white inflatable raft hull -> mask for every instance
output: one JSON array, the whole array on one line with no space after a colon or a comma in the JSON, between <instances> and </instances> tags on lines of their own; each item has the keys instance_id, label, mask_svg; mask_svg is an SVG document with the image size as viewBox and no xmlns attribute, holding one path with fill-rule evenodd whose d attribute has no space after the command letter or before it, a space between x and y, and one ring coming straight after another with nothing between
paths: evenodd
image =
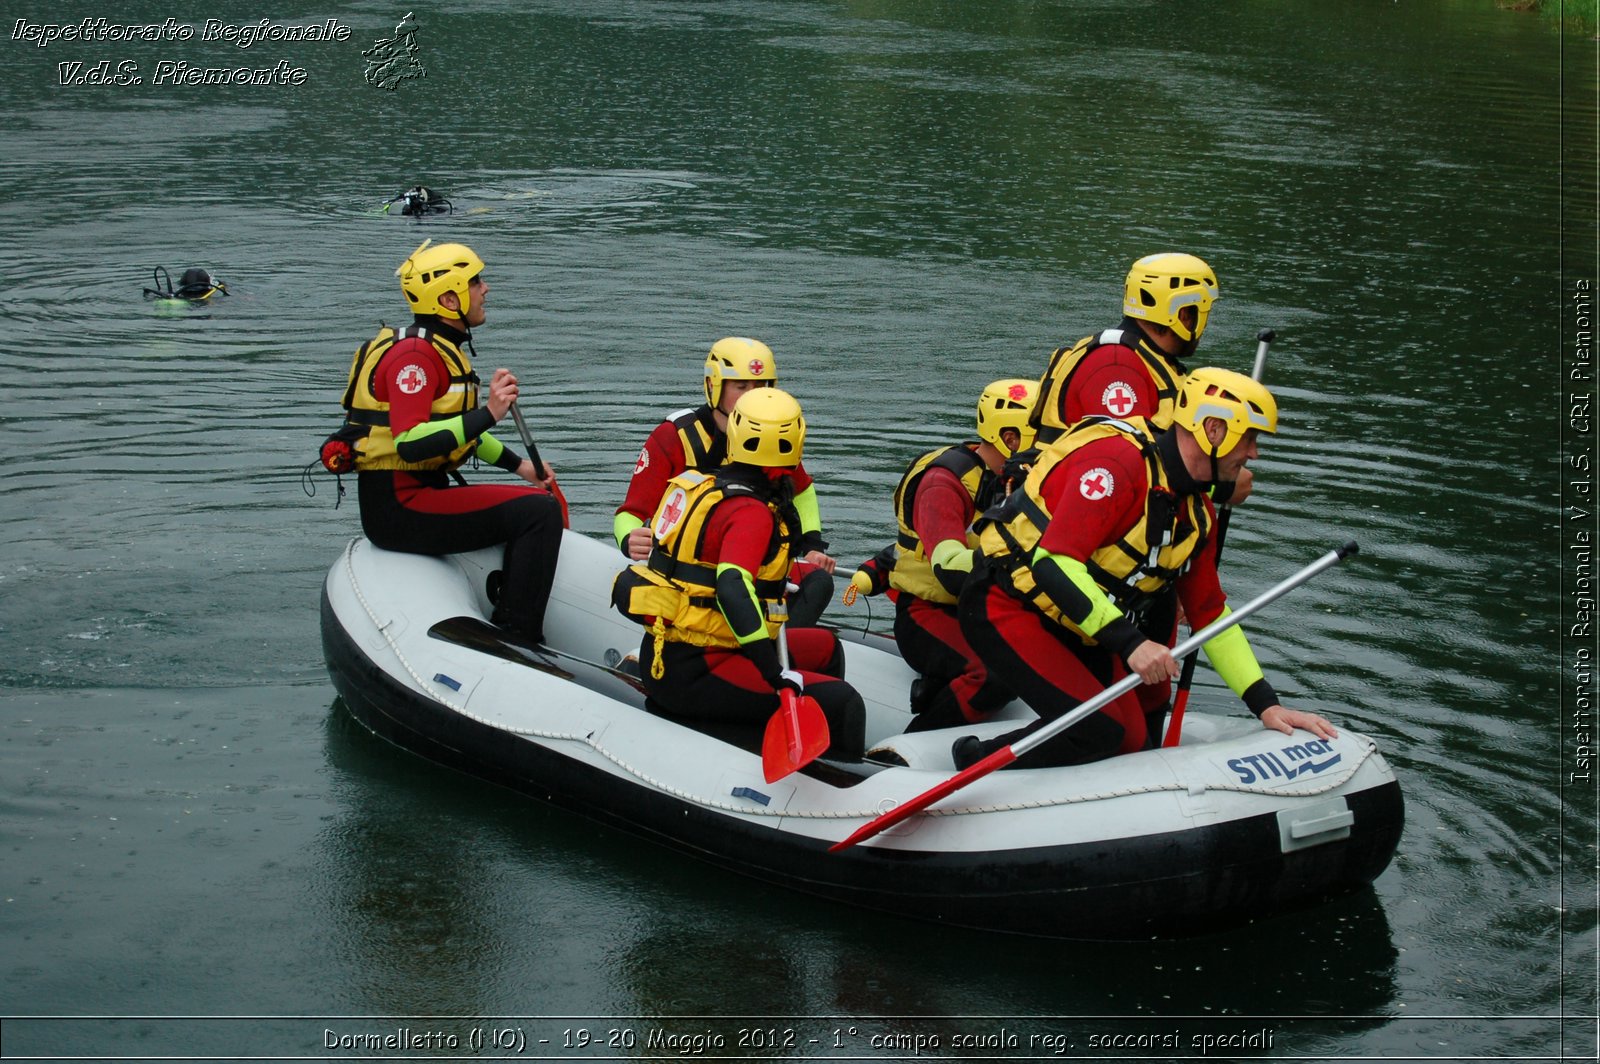
<instances>
[{"instance_id":1,"label":"white inflatable raft hull","mask_svg":"<svg viewBox=\"0 0 1600 1064\"><path fill-rule=\"evenodd\" d=\"M760 755L646 710L636 683L604 667L638 650L642 630L609 608L610 583L624 561L611 545L567 531L546 624L551 653L525 648L485 622L501 554L498 549L440 558L386 552L356 539L330 570L321 602L324 651L334 685L354 718L376 734L425 758L560 805L761 880L871 908L974 928L1069 938L1133 938L1198 932L1254 919L1370 883L1390 861L1403 827L1403 803L1396 778L1370 739L1344 731L1332 742L1268 731L1250 718L1188 713L1183 744L1078 767L996 771L888 831L836 855L827 848L882 812L951 775L950 744L956 734L1004 732L1032 713L1018 703L984 728L902 734L911 670L878 640L846 641L847 675L868 702L868 748L907 765L817 763L774 784L764 782Z\"/></svg>"}]
</instances>

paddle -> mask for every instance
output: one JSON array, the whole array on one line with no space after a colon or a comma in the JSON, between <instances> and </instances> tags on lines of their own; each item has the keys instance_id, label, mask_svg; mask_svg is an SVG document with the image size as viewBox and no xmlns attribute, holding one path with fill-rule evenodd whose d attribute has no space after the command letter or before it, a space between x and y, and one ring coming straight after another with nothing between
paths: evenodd
<instances>
[{"instance_id":1,"label":"paddle","mask_svg":"<svg viewBox=\"0 0 1600 1064\"><path fill-rule=\"evenodd\" d=\"M826 750L831 742L827 721L816 699L786 687L779 690L780 708L767 723L762 746L762 762L765 781L771 783L781 779L809 763ZM786 671L790 666L785 628L780 627L777 638L780 664Z\"/></svg>"},{"instance_id":2,"label":"paddle","mask_svg":"<svg viewBox=\"0 0 1600 1064\"><path fill-rule=\"evenodd\" d=\"M1143 682L1138 673L1132 673L1036 731L993 753L928 790L869 822L844 840L830 847L830 852L839 852L879 833L982 777L1015 761L1020 756L1080 721ZM1173 657L1184 657L1258 610L1356 552L1359 546L1350 541L1277 584L1253 600L1177 644L1172 650Z\"/></svg>"},{"instance_id":3,"label":"paddle","mask_svg":"<svg viewBox=\"0 0 1600 1064\"><path fill-rule=\"evenodd\" d=\"M1265 361L1269 346L1275 339L1275 331L1266 327L1258 332L1258 346L1251 376L1259 382L1263 376Z\"/></svg>"},{"instance_id":4,"label":"paddle","mask_svg":"<svg viewBox=\"0 0 1600 1064\"><path fill-rule=\"evenodd\" d=\"M1194 655L1185 660L1173 701L1173 707L1166 733L1161 745L1165 748L1175 747L1179 744L1183 718L1199 655ZM1258 347L1251 377L1259 382L1262 378L1268 348L1276 336L1272 329L1262 329L1258 334ZM1223 547L1233 507L1225 502L1217 522L1214 563L1220 565Z\"/></svg>"},{"instance_id":5,"label":"paddle","mask_svg":"<svg viewBox=\"0 0 1600 1064\"><path fill-rule=\"evenodd\" d=\"M516 401L510 404L510 412L537 472L540 477L548 477L549 473L548 467L542 462L528 425ZM549 480L549 488L561 506L564 528L570 528L570 519L567 501L560 487L554 480Z\"/></svg>"}]
</instances>

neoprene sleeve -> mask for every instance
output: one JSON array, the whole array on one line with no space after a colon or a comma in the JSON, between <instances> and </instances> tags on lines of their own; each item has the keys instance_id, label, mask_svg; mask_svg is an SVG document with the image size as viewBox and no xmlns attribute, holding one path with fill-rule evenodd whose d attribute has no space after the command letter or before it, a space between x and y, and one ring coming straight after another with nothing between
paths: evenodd
<instances>
[{"instance_id":1,"label":"neoprene sleeve","mask_svg":"<svg viewBox=\"0 0 1600 1064\"><path fill-rule=\"evenodd\" d=\"M405 432L395 437L396 452L403 461L416 463L446 455L469 439L487 434L494 424L493 416L486 408L480 407L466 413L441 419L420 422Z\"/></svg>"},{"instance_id":2,"label":"neoprene sleeve","mask_svg":"<svg viewBox=\"0 0 1600 1064\"><path fill-rule=\"evenodd\" d=\"M814 482L795 495L793 504L800 519L800 529L802 533L812 532L820 534L822 527L819 504Z\"/></svg>"},{"instance_id":3,"label":"neoprene sleeve","mask_svg":"<svg viewBox=\"0 0 1600 1064\"><path fill-rule=\"evenodd\" d=\"M958 596L972 571L975 552L962 540L949 539L941 542L934 548L929 558L934 576L947 592Z\"/></svg>"},{"instance_id":4,"label":"neoprene sleeve","mask_svg":"<svg viewBox=\"0 0 1600 1064\"><path fill-rule=\"evenodd\" d=\"M620 511L614 516L613 527L613 534L620 549L626 549L626 541L628 536L634 529L643 527L646 523L633 514L626 511Z\"/></svg>"},{"instance_id":5,"label":"neoprene sleeve","mask_svg":"<svg viewBox=\"0 0 1600 1064\"><path fill-rule=\"evenodd\" d=\"M1035 581L1062 613L1085 633L1125 660L1146 638L1131 621L1127 620L1090 576L1083 561L1036 548L1032 568Z\"/></svg>"},{"instance_id":6,"label":"neoprene sleeve","mask_svg":"<svg viewBox=\"0 0 1600 1064\"><path fill-rule=\"evenodd\" d=\"M1236 625L1205 643L1203 648L1209 662L1234 693L1240 697L1256 716L1280 700L1271 685L1267 681L1242 628ZM1232 611L1225 606L1217 619L1227 616Z\"/></svg>"},{"instance_id":7,"label":"neoprene sleeve","mask_svg":"<svg viewBox=\"0 0 1600 1064\"><path fill-rule=\"evenodd\" d=\"M760 640L769 639L763 609L754 589L753 576L740 566L729 563L721 563L717 566L716 597L719 608L741 646Z\"/></svg>"}]
</instances>

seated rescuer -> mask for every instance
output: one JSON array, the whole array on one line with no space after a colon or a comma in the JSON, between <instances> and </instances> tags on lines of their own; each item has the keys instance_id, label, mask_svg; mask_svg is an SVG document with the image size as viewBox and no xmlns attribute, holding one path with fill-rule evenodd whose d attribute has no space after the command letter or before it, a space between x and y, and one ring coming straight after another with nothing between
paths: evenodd
<instances>
[{"instance_id":1,"label":"seated rescuer","mask_svg":"<svg viewBox=\"0 0 1600 1064\"><path fill-rule=\"evenodd\" d=\"M951 749L959 768L969 765L1074 708L1132 671L1146 682L1016 761L1028 766L1084 763L1146 748L1156 737L1147 732L1148 686L1174 678L1180 669L1166 646L1143 635L1128 614L1172 584L1198 631L1228 610L1217 576L1212 537L1216 515L1206 492L1215 483L1236 478L1239 469L1258 454L1257 435L1277 431L1276 401L1260 383L1232 371L1203 367L1181 385L1172 429L1158 433L1146 419L1087 418L1043 450L1024 483L983 525L979 544L989 563L968 580L958 607L962 630L987 665L1043 718L993 741L964 736ZM1205 644L1206 655L1223 679L1267 727L1288 733L1298 726L1326 739L1336 734L1321 716L1285 708L1264 677L1242 629L1236 626Z\"/></svg>"},{"instance_id":2,"label":"seated rescuer","mask_svg":"<svg viewBox=\"0 0 1600 1064\"><path fill-rule=\"evenodd\" d=\"M701 407L674 412L651 433L641 450L624 499L614 518L614 534L621 549L635 562L648 558L652 540L646 525L662 500L668 481L687 470L709 473L721 465L727 452L725 436L730 413L741 396L753 388L777 387L775 357L766 343L743 337L727 337L714 344L705 362L704 389L707 402ZM800 588L789 599L790 623L797 628L815 625L833 593L834 558L827 556L814 483L803 467L794 469L795 508L799 515L801 539L789 580Z\"/></svg>"},{"instance_id":3,"label":"seated rescuer","mask_svg":"<svg viewBox=\"0 0 1600 1064\"><path fill-rule=\"evenodd\" d=\"M790 561L799 537L792 487L803 449L805 425L798 402L782 389L762 388L742 396L731 412L727 433L728 462L712 472L685 471L672 479L649 527L653 542L647 561L622 570L614 586L613 602L624 614L647 626L639 654L650 708L669 715L719 722L758 747L766 724L779 707L778 690L786 686L815 697L829 723L832 757L858 761L864 750L865 709L860 695L842 678L844 651L833 632L816 627L788 631L790 666L781 667L776 640L785 619L784 598Z\"/></svg>"},{"instance_id":4,"label":"seated rescuer","mask_svg":"<svg viewBox=\"0 0 1600 1064\"><path fill-rule=\"evenodd\" d=\"M1086 417L1145 418L1158 428L1170 426L1179 389L1186 373L1183 361L1193 355L1206 329L1210 312L1220 293L1215 273L1206 262L1192 254L1167 252L1146 256L1133 263L1125 279L1122 323L1053 352L1040 383L1040 399L1031 417L1040 445L1056 440L1069 426ZM1179 609L1171 593L1141 611L1140 626L1146 634L1171 646L1176 640ZM1251 492L1253 473L1247 466L1239 471L1238 480L1215 484L1210 494L1214 503L1242 503ZM1162 684L1147 696L1159 701L1169 698L1170 684Z\"/></svg>"},{"instance_id":5,"label":"seated rescuer","mask_svg":"<svg viewBox=\"0 0 1600 1064\"><path fill-rule=\"evenodd\" d=\"M1003 473L1008 459L1032 445L1033 431L1027 421L1038 391L1031 380L1001 379L986 386L977 402L976 421L977 440L929 451L911 462L893 495L898 531L893 564L886 583L897 591L894 633L898 647L906 662L921 675L912 685L911 706L916 715L908 732L981 721L1011 700L1012 694L989 673L960 630L955 604L972 570L978 536L970 529L976 517L1005 495ZM859 570L851 580L858 590L872 592L872 574Z\"/></svg>"},{"instance_id":6,"label":"seated rescuer","mask_svg":"<svg viewBox=\"0 0 1600 1064\"><path fill-rule=\"evenodd\" d=\"M479 379L466 352L476 357L470 329L485 322L488 285L482 278L483 262L471 249L459 244L424 243L395 271L414 316L413 324L398 331L385 327L355 353L343 402L353 445L363 530L371 542L384 549L423 554L455 553L504 543L504 584L493 620L534 642L542 642L544 617L562 536L562 510L548 488L555 476L502 444L488 430L506 415L519 393L516 377L504 367L493 371L486 404L479 406ZM521 477L528 485L466 485L456 470L473 456Z\"/></svg>"}]
</instances>

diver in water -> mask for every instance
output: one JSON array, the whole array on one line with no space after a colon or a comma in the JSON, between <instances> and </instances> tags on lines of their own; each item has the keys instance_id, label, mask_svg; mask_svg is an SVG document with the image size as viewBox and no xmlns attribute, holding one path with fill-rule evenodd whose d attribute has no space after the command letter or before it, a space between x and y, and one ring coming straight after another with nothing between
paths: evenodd
<instances>
[{"instance_id":1,"label":"diver in water","mask_svg":"<svg viewBox=\"0 0 1600 1064\"><path fill-rule=\"evenodd\" d=\"M441 194L422 185L418 185L397 194L384 204L383 210L386 214L395 203L401 203L401 216L419 216L436 213L453 213L453 206L448 199Z\"/></svg>"},{"instance_id":2,"label":"diver in water","mask_svg":"<svg viewBox=\"0 0 1600 1064\"><path fill-rule=\"evenodd\" d=\"M182 275L176 289L172 286L170 275L164 267L158 266L153 269L153 278L157 288L143 288L145 297L163 301L183 301L193 304L205 303L218 294L226 296L230 294L225 283L215 278L206 270L198 267L187 269Z\"/></svg>"}]
</instances>

